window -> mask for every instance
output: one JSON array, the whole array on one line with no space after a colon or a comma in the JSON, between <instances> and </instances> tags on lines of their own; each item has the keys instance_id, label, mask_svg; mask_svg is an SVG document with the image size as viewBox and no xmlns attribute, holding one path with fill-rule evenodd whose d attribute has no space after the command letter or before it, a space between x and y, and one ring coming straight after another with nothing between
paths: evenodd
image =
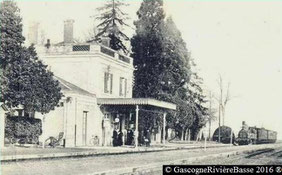
<instances>
[{"instance_id":1,"label":"window","mask_svg":"<svg viewBox=\"0 0 282 175\"><path fill-rule=\"evenodd\" d=\"M90 51L90 45L75 45L74 44L73 49L74 52L79 51Z\"/></svg>"},{"instance_id":2,"label":"window","mask_svg":"<svg viewBox=\"0 0 282 175\"><path fill-rule=\"evenodd\" d=\"M106 72L104 74L104 93L108 93L112 94L113 79L113 74Z\"/></svg>"},{"instance_id":3,"label":"window","mask_svg":"<svg viewBox=\"0 0 282 175\"><path fill-rule=\"evenodd\" d=\"M123 77L120 77L120 91L119 95L125 97L126 97L127 85L127 79Z\"/></svg>"},{"instance_id":4,"label":"window","mask_svg":"<svg viewBox=\"0 0 282 175\"><path fill-rule=\"evenodd\" d=\"M110 119L110 113L105 113L104 115L104 119Z\"/></svg>"}]
</instances>

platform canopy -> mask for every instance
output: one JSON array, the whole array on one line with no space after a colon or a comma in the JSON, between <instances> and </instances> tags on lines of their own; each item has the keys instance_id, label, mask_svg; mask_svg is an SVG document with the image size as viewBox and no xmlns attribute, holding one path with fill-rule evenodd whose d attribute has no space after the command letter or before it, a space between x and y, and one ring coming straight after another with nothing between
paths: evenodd
<instances>
[{"instance_id":1,"label":"platform canopy","mask_svg":"<svg viewBox=\"0 0 282 175\"><path fill-rule=\"evenodd\" d=\"M176 105L172 103L161 101L150 98L97 98L97 103L100 105L141 105L146 105L163 108L166 109L176 110Z\"/></svg>"},{"instance_id":2,"label":"platform canopy","mask_svg":"<svg viewBox=\"0 0 282 175\"><path fill-rule=\"evenodd\" d=\"M136 116L135 131L135 135L138 136L138 128L139 108L141 106L149 106L156 107L164 109L172 110L176 110L176 105L172 103L161 101L150 98L97 98L97 103L98 105L111 106L135 106ZM165 136L166 118L167 112L163 112L163 137L162 141L164 145L165 143ZM138 145L138 137L135 137L135 146L137 149Z\"/></svg>"}]
</instances>

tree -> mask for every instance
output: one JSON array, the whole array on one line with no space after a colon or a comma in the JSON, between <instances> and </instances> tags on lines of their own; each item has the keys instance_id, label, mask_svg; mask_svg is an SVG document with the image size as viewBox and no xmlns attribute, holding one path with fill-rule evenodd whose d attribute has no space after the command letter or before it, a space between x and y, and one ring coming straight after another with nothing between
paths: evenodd
<instances>
[{"instance_id":1,"label":"tree","mask_svg":"<svg viewBox=\"0 0 282 175\"><path fill-rule=\"evenodd\" d=\"M36 111L43 113L47 113L56 106L62 96L58 81L53 79L53 73L47 70L47 66L42 63L38 58L33 45L27 48L23 46L24 38L21 33L22 29L21 20L18 13L19 10L15 3L11 1L3 1L1 4L1 26L2 24L1 33L1 54L0 52L2 62L0 63L1 67L1 101L11 108L23 105L24 109L31 114Z\"/></svg>"},{"instance_id":2,"label":"tree","mask_svg":"<svg viewBox=\"0 0 282 175\"><path fill-rule=\"evenodd\" d=\"M189 60L190 62L190 55L187 49L186 44L182 38L181 33L177 28L173 21L172 17L168 17L165 22L164 29L162 30L163 34L163 39L162 43L163 51L162 55L163 59L163 74L165 75L162 81L161 93L159 95L162 97L168 96L168 99L164 97L164 99L174 103L178 106L175 114L168 115L168 121L171 121L172 126L178 131L180 138L184 139L187 130L192 124L194 120L194 116L192 114L192 106L188 102L189 98L188 93L188 86L190 79L191 74ZM169 120L172 116L173 120Z\"/></svg>"},{"instance_id":3,"label":"tree","mask_svg":"<svg viewBox=\"0 0 282 175\"><path fill-rule=\"evenodd\" d=\"M129 37L124 33L122 32L124 26L128 26L125 22L128 18L126 13L122 12L121 7L128 5L123 2L119 0L108 0L103 7L98 8L96 9L102 13L96 19L102 22L100 23L99 23L97 27L99 31L96 35L94 39L95 40L91 40L88 42L95 41L101 41L102 37L108 37L110 40L110 47L115 50L121 50L125 53L127 54L129 52L124 43L122 42L127 41L129 41Z\"/></svg>"},{"instance_id":4,"label":"tree","mask_svg":"<svg viewBox=\"0 0 282 175\"><path fill-rule=\"evenodd\" d=\"M176 129L179 138L184 137L187 129L192 128L196 133L198 129L204 125L205 118L207 110L203 105L205 97L202 92L197 74L191 71L190 62L190 55L187 49L186 44L182 38L181 33L177 28L171 17L168 17L165 21L165 15L163 9L163 0L143 0L140 8L137 13L139 19L134 23L136 27L136 33L131 40L132 50L132 56L134 59L134 65L136 69L134 73L135 77L134 91L133 92L134 97L153 98L174 103L177 107L176 111L169 111L167 118L168 126ZM195 76L194 81L191 81L191 76Z\"/></svg>"},{"instance_id":5,"label":"tree","mask_svg":"<svg viewBox=\"0 0 282 175\"><path fill-rule=\"evenodd\" d=\"M221 113L222 115L223 121L223 125L224 127L225 113L226 107L228 103L231 99L230 93L229 90L230 86L230 82L229 81L226 89L225 91L224 84L221 74L219 74L218 82L219 88L219 93L218 97L215 97L216 101L217 100L219 107L219 112L218 110L219 118L219 137L218 141L221 142L221 129L220 131L221 123Z\"/></svg>"},{"instance_id":6,"label":"tree","mask_svg":"<svg viewBox=\"0 0 282 175\"><path fill-rule=\"evenodd\" d=\"M221 75L219 74L218 82L219 90L219 94L217 98L216 99L218 102L220 111L219 111L222 115L223 122L222 120L223 125L224 127L225 119L225 113L226 107L228 103L231 99L230 92L230 82L228 82L226 89L225 89L223 80ZM219 120L220 122L220 119Z\"/></svg>"},{"instance_id":7,"label":"tree","mask_svg":"<svg viewBox=\"0 0 282 175\"><path fill-rule=\"evenodd\" d=\"M134 59L134 65L136 69L134 73L135 81L133 93L133 97L144 97L159 98L159 90L161 89L162 83L161 83L164 78L165 74L163 72L164 68L162 64L162 55L163 51L162 42L163 35L162 31L164 28L164 21L165 15L163 9L163 0L144 0L141 5L137 13L138 20L133 23L136 27L136 34L132 37L131 41L132 51L132 55L131 55Z\"/></svg>"},{"instance_id":8,"label":"tree","mask_svg":"<svg viewBox=\"0 0 282 175\"><path fill-rule=\"evenodd\" d=\"M205 105L207 101L202 88L203 83L203 79L198 75L195 62L191 58L191 68L191 74L190 81L188 85L189 93L188 91L189 96L188 100L192 110L192 114L194 117L194 121L191 127L192 135L192 139L196 139L197 136L201 128L205 126L208 120L207 121L207 117L209 113L208 109Z\"/></svg>"},{"instance_id":9,"label":"tree","mask_svg":"<svg viewBox=\"0 0 282 175\"><path fill-rule=\"evenodd\" d=\"M209 132L208 137L210 141L212 139L211 134L211 122L215 120L217 117L215 115L217 111L213 106L214 105L213 101L214 103L214 97L211 91L209 91L209 97L208 95L209 99L208 102L209 102L208 117L209 115L208 120L209 128Z\"/></svg>"},{"instance_id":10,"label":"tree","mask_svg":"<svg viewBox=\"0 0 282 175\"><path fill-rule=\"evenodd\" d=\"M165 15L163 9L163 0L152 0L154 1L144 0L142 3L140 8L137 13L138 17L138 20L134 22L136 29L136 33L131 40L132 50L132 56L134 59L134 65L136 69L135 73L134 97L144 97L153 98L174 103L178 106L176 112L169 111L167 118L168 126L176 129L181 132L182 128L192 123L188 117L190 112L187 100L187 89L185 87L189 80L189 58L185 43L182 38L181 34L173 22L172 18L168 18L165 22Z\"/></svg>"},{"instance_id":11,"label":"tree","mask_svg":"<svg viewBox=\"0 0 282 175\"><path fill-rule=\"evenodd\" d=\"M0 11L0 15L1 29L0 27L1 35L0 56L0 65L2 69L4 69L12 62L20 57L20 53L19 50L21 50L22 46L23 42L24 44L25 39L22 35L22 29L21 18L19 12L20 11L16 5L16 3L12 1L3 1L2 3L1 1Z\"/></svg>"},{"instance_id":12,"label":"tree","mask_svg":"<svg viewBox=\"0 0 282 175\"><path fill-rule=\"evenodd\" d=\"M47 113L55 107L58 103L62 96L61 90L58 81L53 79L53 73L47 70L47 66L42 63L37 57L33 45L28 48L23 48L22 54L22 58L12 63L10 68L5 75L7 81L3 81L6 88L2 93L2 97L5 103L6 104L11 107L15 107L19 105L23 105L26 112L31 114L36 111L43 113Z\"/></svg>"},{"instance_id":13,"label":"tree","mask_svg":"<svg viewBox=\"0 0 282 175\"><path fill-rule=\"evenodd\" d=\"M136 29L136 33L131 40L132 50L132 56L134 59L134 65L136 69L134 73L135 80L133 90L133 97L154 98L160 100L181 104L182 105L177 105L177 112L169 111L167 118L168 126L171 127L177 128L181 127L182 120L177 120L186 102L182 103L181 93L178 94L177 89L186 90L181 88L186 81L180 82L181 75L177 80L177 71L181 71L175 67L178 61L172 59L182 59L180 58L170 58L170 56L178 57L177 55L173 55L173 45L170 41L174 34L171 30L166 30L165 17L163 9L163 0L144 0L141 5L137 13L138 20L134 22ZM158 124L162 125L162 120L158 120ZM179 84L176 83L178 80ZM168 24L169 26L173 24Z\"/></svg>"}]
</instances>

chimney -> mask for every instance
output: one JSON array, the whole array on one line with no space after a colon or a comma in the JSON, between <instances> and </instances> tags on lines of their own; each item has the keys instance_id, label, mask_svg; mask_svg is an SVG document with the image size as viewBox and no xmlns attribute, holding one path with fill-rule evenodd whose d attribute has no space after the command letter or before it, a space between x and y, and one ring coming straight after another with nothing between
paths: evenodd
<instances>
[{"instance_id":1,"label":"chimney","mask_svg":"<svg viewBox=\"0 0 282 175\"><path fill-rule=\"evenodd\" d=\"M101 39L101 44L107 47L110 47L110 38L106 36L102 36Z\"/></svg>"},{"instance_id":2,"label":"chimney","mask_svg":"<svg viewBox=\"0 0 282 175\"><path fill-rule=\"evenodd\" d=\"M242 126L246 125L245 121L242 121Z\"/></svg>"},{"instance_id":3,"label":"chimney","mask_svg":"<svg viewBox=\"0 0 282 175\"><path fill-rule=\"evenodd\" d=\"M34 45L38 44L38 33L39 23L37 22L33 22L29 24L28 35L28 40L30 44L34 44Z\"/></svg>"},{"instance_id":4,"label":"chimney","mask_svg":"<svg viewBox=\"0 0 282 175\"><path fill-rule=\"evenodd\" d=\"M46 42L45 46L48 50L51 45L50 40L51 39L47 39L47 44Z\"/></svg>"},{"instance_id":5,"label":"chimney","mask_svg":"<svg viewBox=\"0 0 282 175\"><path fill-rule=\"evenodd\" d=\"M71 44L69 43L73 43L73 26L74 20L70 19L66 20L64 22L64 43Z\"/></svg>"}]
</instances>

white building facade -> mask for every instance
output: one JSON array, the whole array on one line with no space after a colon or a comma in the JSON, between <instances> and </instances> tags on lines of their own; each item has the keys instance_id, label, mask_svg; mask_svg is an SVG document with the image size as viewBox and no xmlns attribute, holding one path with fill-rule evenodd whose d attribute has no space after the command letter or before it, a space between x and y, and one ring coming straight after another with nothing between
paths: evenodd
<instances>
[{"instance_id":1,"label":"white building facade","mask_svg":"<svg viewBox=\"0 0 282 175\"><path fill-rule=\"evenodd\" d=\"M88 146L95 135L99 140L99 145L109 146L112 145L111 137L113 129L112 123L114 119L112 115L107 122L103 122L104 116L97 103L97 98L132 98L133 72L133 62L132 58L122 55L115 51L107 47L95 43L91 44L83 43L85 44L69 44L38 48L37 49L39 57L58 78L60 83L67 87L71 85L65 85L67 82L76 87L88 93L82 95L78 92L72 90L66 91L63 87L64 98L62 105L49 113L44 118L44 131L41 137L43 141L52 136L58 136L60 132L64 132L64 145L68 147L79 146ZM108 127L106 130L102 127Z\"/></svg>"},{"instance_id":2,"label":"white building facade","mask_svg":"<svg viewBox=\"0 0 282 175\"><path fill-rule=\"evenodd\" d=\"M63 145L67 147L84 146L93 146L92 142L94 137L99 142L94 142L100 146L110 146L115 145L113 137L118 135L119 146L126 144L138 146L138 137L140 138L138 127L138 118L139 110L145 108L149 109L156 108L170 109L175 110L176 106L172 104L151 99L136 99L132 98L134 75L133 59L107 47L107 40L102 41L103 45L95 42L87 43L77 43L73 42L73 20L68 20L64 22L64 41L57 44L51 44L49 39L45 46L37 46L36 49L39 59L43 61L59 80L64 96L57 108L44 116L40 115L35 116L43 120L43 133L40 139L44 143L45 140L51 137L55 137L63 133ZM161 125L153 135L154 141L159 142L165 137L161 138ZM163 121L166 115L165 113Z\"/></svg>"}]
</instances>

